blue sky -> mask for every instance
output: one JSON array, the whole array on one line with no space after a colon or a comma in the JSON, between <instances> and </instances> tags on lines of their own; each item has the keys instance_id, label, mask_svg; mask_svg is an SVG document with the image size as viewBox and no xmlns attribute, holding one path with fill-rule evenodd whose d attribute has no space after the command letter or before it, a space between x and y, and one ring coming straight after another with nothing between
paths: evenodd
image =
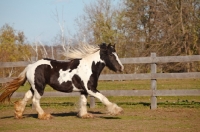
<instances>
[{"instance_id":1,"label":"blue sky","mask_svg":"<svg viewBox=\"0 0 200 132\"><path fill-rule=\"evenodd\" d=\"M57 18L53 15L56 13L56 8L60 19L62 19L62 15L63 13L63 18L65 21L65 28L67 29L66 34L68 34L67 30L68 31L72 34L76 33L76 24L75 19L82 15L83 13L83 9L85 4L89 4L93 0L0 0L0 27L1 27L6 23L13 27L15 30L19 31L23 31L26 37L29 42L33 42L37 40L44 42L51 43L55 36L59 33L60 29L58 23L54 20Z\"/></svg>"}]
</instances>

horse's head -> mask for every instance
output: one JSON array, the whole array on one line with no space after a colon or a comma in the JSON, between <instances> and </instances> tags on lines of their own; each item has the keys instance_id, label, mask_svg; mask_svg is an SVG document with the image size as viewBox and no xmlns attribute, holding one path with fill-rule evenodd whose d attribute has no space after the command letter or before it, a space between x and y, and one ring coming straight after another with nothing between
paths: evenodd
<instances>
[{"instance_id":1,"label":"horse's head","mask_svg":"<svg viewBox=\"0 0 200 132\"><path fill-rule=\"evenodd\" d=\"M104 43L103 43L99 45L100 49L100 57L105 63L107 67L111 70L115 71L115 72L119 71L123 71L124 67L119 59L115 49L115 45L108 44L108 45Z\"/></svg>"}]
</instances>

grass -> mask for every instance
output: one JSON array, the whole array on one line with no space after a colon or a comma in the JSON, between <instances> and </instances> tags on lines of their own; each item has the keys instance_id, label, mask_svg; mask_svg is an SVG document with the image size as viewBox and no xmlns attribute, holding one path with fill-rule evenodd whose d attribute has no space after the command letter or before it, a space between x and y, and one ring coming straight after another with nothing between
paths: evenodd
<instances>
[{"instance_id":1,"label":"grass","mask_svg":"<svg viewBox=\"0 0 200 132\"><path fill-rule=\"evenodd\" d=\"M52 114L55 117L51 120L46 121L44 120L38 120L36 111L31 107L30 101L27 106L24 114L25 118L20 120L15 120L13 116L13 105L1 105L0 110L0 131L8 132L13 131L18 131L23 132L27 131L31 132L38 131L55 131L60 132L64 131L77 132L81 131L84 132L88 131L103 132L112 132L131 131L135 131L139 132L148 131L176 132L191 131L196 132L200 131L199 121L200 119L200 109L199 104L192 104L190 100L186 101L185 102L182 100L173 104L173 102L165 103L160 103L157 110L150 110L149 107L148 98L144 97L141 98L137 97L108 97L111 101L115 102L124 109L124 115L115 116L107 115L106 112L105 107L99 102L96 103L96 107L92 109L88 107L89 112L95 115L95 119L81 119L76 117L77 105L78 97L62 97L60 98L42 98L41 103L42 108L47 112ZM195 107L187 107L192 105Z\"/></svg>"},{"instance_id":2,"label":"grass","mask_svg":"<svg viewBox=\"0 0 200 132\"><path fill-rule=\"evenodd\" d=\"M88 111L96 116L94 119L83 119L77 118L76 114L77 110L79 97L52 97L54 98L47 97L41 99L41 107L48 113L50 113L55 117L51 120L38 120L36 111L32 108L31 101L28 104L24 113L25 118L20 120L15 120L13 116L13 104L7 104L0 105L0 131L9 132L14 131L19 132L17 131L23 132L27 131L32 132L38 131L61 132L67 131L74 132L80 132L78 131L87 132L94 132L110 132L131 131L142 132L146 131L165 132L180 132L189 131L196 132L200 131L200 127L199 123L200 119L200 96L167 96L157 97L158 103L158 110L150 110L150 97L142 96L120 96L116 97L112 96L107 97L111 102L115 102L124 109L124 115L115 116L107 115L106 112L105 106L96 99L96 108L90 108L88 103ZM135 81L100 81L98 87L99 91L107 89L107 90L136 89L140 90L143 89L150 89L150 80L137 80ZM200 89L200 80L196 79L190 79L186 80L157 80L157 89ZM30 86L29 87L27 83L25 86L21 87L18 91L23 92L28 90ZM48 91L54 91L48 85L45 90ZM13 102L19 99L12 99L12 103ZM89 103L89 97L88 100Z\"/></svg>"},{"instance_id":3,"label":"grass","mask_svg":"<svg viewBox=\"0 0 200 132\"><path fill-rule=\"evenodd\" d=\"M150 89L150 80L134 80L132 81L99 81L98 88L97 88L99 91L104 90L128 90L135 89L139 90ZM164 97L166 96L160 96L162 97L157 97L158 105L158 107L163 106L163 107L167 106L180 107L200 107L199 103L200 101L200 96L170 96ZM200 79L178 79L176 80L157 80L157 89L200 89ZM116 102L127 105L129 106L130 104L139 105L143 104L150 105L150 97L138 96L127 96L129 97L123 96L125 97L108 97L111 101ZM66 101L61 98L54 98L53 102L57 102L57 106L62 104L58 104L59 102L62 103L72 99L73 101L71 102L78 102L73 99L78 97L67 97ZM26 92L30 87L30 86L27 82L25 85L20 87L17 91L18 92ZM51 87L47 85L45 89L45 91L56 91L51 88ZM52 101L51 99L49 103L52 107L53 106ZM45 98L43 99L41 100L45 100Z\"/></svg>"},{"instance_id":4,"label":"grass","mask_svg":"<svg viewBox=\"0 0 200 132\"><path fill-rule=\"evenodd\" d=\"M150 80L133 80L131 81L100 81L99 80L97 89L100 90L133 90L131 89L138 90L146 90L150 89L151 85L151 84ZM162 89L200 89L200 79L178 79L174 80L170 79L168 80L157 80L157 89L161 90ZM20 87L17 91L19 92L23 92L28 90L29 88L30 90L30 86L27 82L25 85ZM51 87L47 85L45 89L45 91L54 91Z\"/></svg>"}]
</instances>

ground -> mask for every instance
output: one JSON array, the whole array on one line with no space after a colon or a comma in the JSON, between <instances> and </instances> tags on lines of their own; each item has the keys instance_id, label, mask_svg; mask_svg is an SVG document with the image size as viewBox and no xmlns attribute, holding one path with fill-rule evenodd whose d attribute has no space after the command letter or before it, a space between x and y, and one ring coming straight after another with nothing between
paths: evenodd
<instances>
[{"instance_id":1,"label":"ground","mask_svg":"<svg viewBox=\"0 0 200 132\"><path fill-rule=\"evenodd\" d=\"M158 103L158 110L150 110L149 107L150 104L144 99L145 102L139 102L139 99L136 99L135 103L131 103L119 101L123 99L127 101L132 99L125 97L112 97L108 99L112 100L116 100L121 107L124 108L124 115L115 116L107 115L105 107L99 102L96 103L96 107L92 109L88 108L89 112L95 115L95 118L91 119L82 119L77 117L76 114L77 108L76 103L77 97L71 97L71 99L67 98L53 98L53 102L51 98L44 98L41 104L45 111L50 113L53 115L53 119L49 120L41 120L37 119L37 115L36 110L32 108L30 102L25 111L24 119L14 119L13 112L14 110L12 104L8 105L2 105L0 108L0 131L9 132L15 131L16 132L37 132L43 131L54 132L80 132L107 132L133 131L140 132L187 132L200 132L200 127L199 123L200 119L200 112L199 103L195 104L189 101L184 103L177 103L168 104L172 101L168 99L167 103ZM63 101L68 100L70 101Z\"/></svg>"}]
</instances>

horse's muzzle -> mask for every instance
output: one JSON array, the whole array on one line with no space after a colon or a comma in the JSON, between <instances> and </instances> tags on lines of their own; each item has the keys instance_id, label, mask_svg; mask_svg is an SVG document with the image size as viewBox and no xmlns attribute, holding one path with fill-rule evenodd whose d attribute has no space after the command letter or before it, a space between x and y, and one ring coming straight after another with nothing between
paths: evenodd
<instances>
[{"instance_id":1,"label":"horse's muzzle","mask_svg":"<svg viewBox=\"0 0 200 132\"><path fill-rule=\"evenodd\" d=\"M122 66L121 66L119 71L122 72L123 72L124 68L123 64Z\"/></svg>"}]
</instances>

